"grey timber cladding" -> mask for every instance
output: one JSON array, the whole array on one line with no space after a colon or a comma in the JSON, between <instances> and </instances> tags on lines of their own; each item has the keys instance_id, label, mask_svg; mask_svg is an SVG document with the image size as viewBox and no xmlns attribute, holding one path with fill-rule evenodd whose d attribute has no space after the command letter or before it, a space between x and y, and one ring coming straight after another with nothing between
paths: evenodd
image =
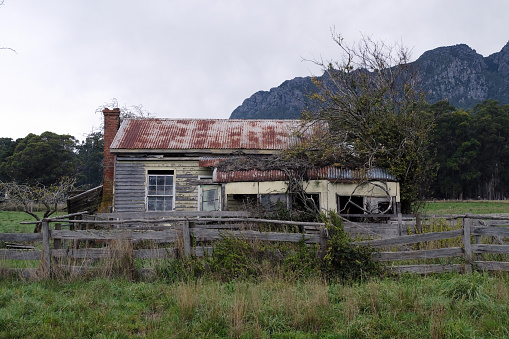
<instances>
[{"instance_id":1,"label":"grey timber cladding","mask_svg":"<svg viewBox=\"0 0 509 339\"><path fill-rule=\"evenodd\" d=\"M141 163L117 161L115 165L114 206L115 211L120 212L133 211L145 211L146 175L145 165Z\"/></svg>"},{"instance_id":2,"label":"grey timber cladding","mask_svg":"<svg viewBox=\"0 0 509 339\"><path fill-rule=\"evenodd\" d=\"M198 192L199 176L211 176L213 171L199 167L199 161L173 161L169 160L133 161L123 160L117 156L115 168L114 208L116 212L140 212L145 211L146 187L146 175L148 170L160 169L161 170L173 170L175 177L175 211L196 211L198 208Z\"/></svg>"}]
</instances>

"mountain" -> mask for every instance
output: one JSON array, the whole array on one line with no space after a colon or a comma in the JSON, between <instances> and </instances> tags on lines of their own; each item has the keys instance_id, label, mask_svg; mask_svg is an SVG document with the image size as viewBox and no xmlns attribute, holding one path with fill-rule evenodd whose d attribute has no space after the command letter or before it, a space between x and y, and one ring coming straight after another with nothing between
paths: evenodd
<instances>
[{"instance_id":1,"label":"mountain","mask_svg":"<svg viewBox=\"0 0 509 339\"><path fill-rule=\"evenodd\" d=\"M500 52L484 57L465 44L437 48L423 53L414 63L418 68L423 89L427 96L428 103L432 103L446 99L457 108L469 108L487 99L494 99L503 104L509 104L509 41ZM318 88L314 85L310 77L297 77L267 91L260 91L255 93L232 112L230 119L286 119L299 118L302 112L310 103L309 95L317 92Z\"/></svg>"}]
</instances>

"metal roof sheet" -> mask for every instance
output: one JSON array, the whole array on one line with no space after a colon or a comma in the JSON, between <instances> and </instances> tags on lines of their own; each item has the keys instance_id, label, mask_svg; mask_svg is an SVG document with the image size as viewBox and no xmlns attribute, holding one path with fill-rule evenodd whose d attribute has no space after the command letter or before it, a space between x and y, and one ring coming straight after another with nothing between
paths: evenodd
<instances>
[{"instance_id":1,"label":"metal roof sheet","mask_svg":"<svg viewBox=\"0 0 509 339\"><path fill-rule=\"evenodd\" d=\"M179 149L239 149L262 150L280 150L285 149L296 141L291 134L292 130L298 127L301 121L297 120L261 120L219 119L128 119L123 122L112 143L111 149L141 150L146 149L150 150Z\"/></svg>"},{"instance_id":2,"label":"metal roof sheet","mask_svg":"<svg viewBox=\"0 0 509 339\"><path fill-rule=\"evenodd\" d=\"M384 169L374 168L367 170L355 170L340 168L330 166L307 171L306 175L309 180L329 180L335 182L356 182L365 180L395 181L395 177ZM289 179L285 171L275 170L262 171L258 170L238 171L222 171L215 169L213 175L213 181L218 183L239 182L252 182L275 181L285 181Z\"/></svg>"}]
</instances>

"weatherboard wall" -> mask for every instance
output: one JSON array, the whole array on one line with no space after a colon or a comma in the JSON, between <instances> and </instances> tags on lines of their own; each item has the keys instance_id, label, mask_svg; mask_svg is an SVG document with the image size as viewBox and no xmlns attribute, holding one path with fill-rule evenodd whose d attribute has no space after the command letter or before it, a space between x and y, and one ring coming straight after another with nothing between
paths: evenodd
<instances>
[{"instance_id":1,"label":"weatherboard wall","mask_svg":"<svg viewBox=\"0 0 509 339\"><path fill-rule=\"evenodd\" d=\"M115 166L114 205L115 212L125 212L146 211L146 205L147 174L149 170L174 170L175 198L175 211L194 211L198 210L198 189L200 182L200 176L212 176L212 171L208 169L199 167L199 160L162 160L158 159L136 160L132 160L117 158Z\"/></svg>"}]
</instances>

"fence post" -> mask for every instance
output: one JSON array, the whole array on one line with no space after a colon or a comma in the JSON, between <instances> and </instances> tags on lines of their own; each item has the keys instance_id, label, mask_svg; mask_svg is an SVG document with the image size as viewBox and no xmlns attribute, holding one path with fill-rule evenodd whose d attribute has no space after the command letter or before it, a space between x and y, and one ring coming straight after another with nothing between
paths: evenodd
<instances>
[{"instance_id":1,"label":"fence post","mask_svg":"<svg viewBox=\"0 0 509 339\"><path fill-rule=\"evenodd\" d=\"M53 248L56 249L61 249L62 247L62 240L60 239L54 239L53 244ZM54 227L55 230L61 230L61 225L60 223L56 223Z\"/></svg>"},{"instance_id":2,"label":"fence post","mask_svg":"<svg viewBox=\"0 0 509 339\"><path fill-rule=\"evenodd\" d=\"M189 225L189 220L186 219L184 222L183 227L183 238L184 256L188 259L191 254L191 241Z\"/></svg>"},{"instance_id":3,"label":"fence post","mask_svg":"<svg viewBox=\"0 0 509 339\"><path fill-rule=\"evenodd\" d=\"M463 219L463 244L464 248L465 268L465 273L471 273L472 271L472 254L471 237L471 233L472 219L467 216Z\"/></svg>"},{"instance_id":4,"label":"fence post","mask_svg":"<svg viewBox=\"0 0 509 339\"><path fill-rule=\"evenodd\" d=\"M328 231L326 227L321 227L320 230L320 241L319 245L320 247L319 254L320 258L324 259L322 258L325 256L327 247L328 235Z\"/></svg>"},{"instance_id":5,"label":"fence post","mask_svg":"<svg viewBox=\"0 0 509 339\"><path fill-rule=\"evenodd\" d=\"M414 231L416 233L422 233L422 216L421 212L417 212L416 215L416 227Z\"/></svg>"},{"instance_id":6,"label":"fence post","mask_svg":"<svg viewBox=\"0 0 509 339\"><path fill-rule=\"evenodd\" d=\"M42 258L42 262L43 274L45 278L49 278L51 275L51 255L50 242L51 236L49 226L49 222L44 220L42 222L42 232L43 238L42 243L43 251Z\"/></svg>"}]
</instances>

